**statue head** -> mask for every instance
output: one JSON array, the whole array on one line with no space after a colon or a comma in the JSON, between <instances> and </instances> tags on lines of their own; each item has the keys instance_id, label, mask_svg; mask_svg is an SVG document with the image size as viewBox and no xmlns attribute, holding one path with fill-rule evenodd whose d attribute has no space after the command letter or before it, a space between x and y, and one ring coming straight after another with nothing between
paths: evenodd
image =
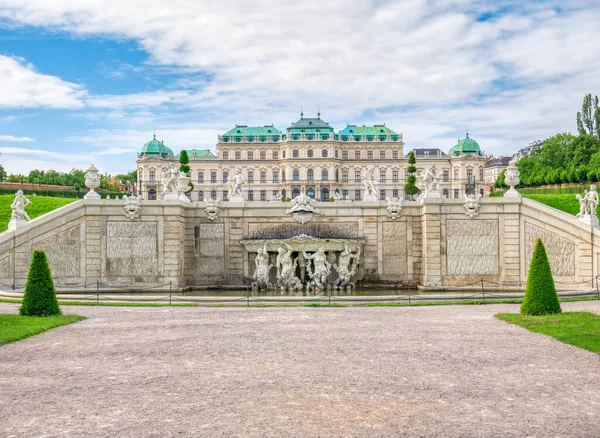
<instances>
[{"instance_id":1,"label":"statue head","mask_svg":"<svg viewBox=\"0 0 600 438\"><path fill-rule=\"evenodd\" d=\"M590 189L590 191L594 191L595 193L596 189L596 185L595 184L591 184Z\"/></svg>"},{"instance_id":2,"label":"statue head","mask_svg":"<svg viewBox=\"0 0 600 438\"><path fill-rule=\"evenodd\" d=\"M319 249L318 247L318 253L320 254L324 254L324 247L320 247Z\"/></svg>"},{"instance_id":3,"label":"statue head","mask_svg":"<svg viewBox=\"0 0 600 438\"><path fill-rule=\"evenodd\" d=\"M23 192L22 190L18 190L17 193L18 196L23 196Z\"/></svg>"}]
</instances>

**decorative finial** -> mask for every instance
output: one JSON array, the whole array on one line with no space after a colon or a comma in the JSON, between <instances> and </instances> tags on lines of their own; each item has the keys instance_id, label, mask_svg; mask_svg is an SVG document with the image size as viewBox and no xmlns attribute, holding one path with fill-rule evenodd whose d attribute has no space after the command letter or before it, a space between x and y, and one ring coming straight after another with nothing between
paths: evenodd
<instances>
[{"instance_id":1,"label":"decorative finial","mask_svg":"<svg viewBox=\"0 0 600 438\"><path fill-rule=\"evenodd\" d=\"M468 127L467 126L466 135L467 140L469 137Z\"/></svg>"},{"instance_id":2,"label":"decorative finial","mask_svg":"<svg viewBox=\"0 0 600 438\"><path fill-rule=\"evenodd\" d=\"M319 119L321 114L320 111L320 104L318 104L318 114L317 112L318 117Z\"/></svg>"},{"instance_id":3,"label":"decorative finial","mask_svg":"<svg viewBox=\"0 0 600 438\"><path fill-rule=\"evenodd\" d=\"M301 103L301 118L303 118L303 106Z\"/></svg>"},{"instance_id":4,"label":"decorative finial","mask_svg":"<svg viewBox=\"0 0 600 438\"><path fill-rule=\"evenodd\" d=\"M153 139L156 140L156 136L155 127L153 129Z\"/></svg>"}]
</instances>

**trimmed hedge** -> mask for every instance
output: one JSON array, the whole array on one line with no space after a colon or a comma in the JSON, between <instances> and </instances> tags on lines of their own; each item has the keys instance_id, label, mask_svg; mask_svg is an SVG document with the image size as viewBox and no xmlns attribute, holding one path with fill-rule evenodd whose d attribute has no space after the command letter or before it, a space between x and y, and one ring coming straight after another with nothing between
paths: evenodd
<instances>
[{"instance_id":1,"label":"trimmed hedge","mask_svg":"<svg viewBox=\"0 0 600 438\"><path fill-rule=\"evenodd\" d=\"M25 289L22 305L19 310L20 315L25 316L51 316L60 315L61 311L59 307L51 274L44 251L40 250L34 250Z\"/></svg>"},{"instance_id":2,"label":"trimmed hedge","mask_svg":"<svg viewBox=\"0 0 600 438\"><path fill-rule=\"evenodd\" d=\"M541 239L538 237L536 243L529 270L525 295L521 307L521 314L526 315L541 315L562 313L545 248Z\"/></svg>"},{"instance_id":3,"label":"trimmed hedge","mask_svg":"<svg viewBox=\"0 0 600 438\"><path fill-rule=\"evenodd\" d=\"M54 190L42 189L14 188L0 187L0 195L15 195L18 190L22 190L25 195L29 195L36 194L36 196L43 196L65 198L78 198L82 199L88 192L88 190L82 190L78 191L74 190ZM116 195L120 197L129 193L123 192L115 192L97 191L103 200L108 194L113 200Z\"/></svg>"}]
</instances>

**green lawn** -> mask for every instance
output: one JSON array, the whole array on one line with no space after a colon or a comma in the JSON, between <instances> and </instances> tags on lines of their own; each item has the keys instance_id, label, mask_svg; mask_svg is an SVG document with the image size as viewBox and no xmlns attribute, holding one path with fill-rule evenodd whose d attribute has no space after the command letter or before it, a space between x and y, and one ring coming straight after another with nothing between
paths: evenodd
<instances>
[{"instance_id":1,"label":"green lawn","mask_svg":"<svg viewBox=\"0 0 600 438\"><path fill-rule=\"evenodd\" d=\"M78 200L77 198L60 198L41 196L36 196L26 195L33 203L29 205L25 209L31 219L35 218L58 208L66 205ZM0 232L6 231L8 227L8 223L12 214L11 205L15 197L14 195L0 195Z\"/></svg>"},{"instance_id":2,"label":"green lawn","mask_svg":"<svg viewBox=\"0 0 600 438\"><path fill-rule=\"evenodd\" d=\"M525 328L530 331L551 336L560 341L566 343L600 354L600 315L586 312L568 312L562 314L538 316L527 316L519 314L497 314L496 317L502 320Z\"/></svg>"},{"instance_id":3,"label":"green lawn","mask_svg":"<svg viewBox=\"0 0 600 438\"><path fill-rule=\"evenodd\" d=\"M522 196L539 202L573 215L579 214L580 205L574 194L530 194L523 190L520 192Z\"/></svg>"},{"instance_id":4,"label":"green lawn","mask_svg":"<svg viewBox=\"0 0 600 438\"><path fill-rule=\"evenodd\" d=\"M0 314L0 345L7 343L14 342L41 333L50 329L79 321L86 318L82 316L72 315L65 315L50 317L36 317L22 316L14 314Z\"/></svg>"}]
</instances>

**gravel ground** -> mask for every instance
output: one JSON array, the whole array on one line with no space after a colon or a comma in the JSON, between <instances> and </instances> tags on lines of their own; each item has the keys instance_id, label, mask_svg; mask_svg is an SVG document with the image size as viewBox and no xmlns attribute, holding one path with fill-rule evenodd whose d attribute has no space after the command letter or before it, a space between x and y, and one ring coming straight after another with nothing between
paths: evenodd
<instances>
[{"instance_id":1,"label":"gravel ground","mask_svg":"<svg viewBox=\"0 0 600 438\"><path fill-rule=\"evenodd\" d=\"M0 347L0 436L125 436L146 437L193 436L315 436L548 437L597 437L600 408L600 356L508 324L492 317L497 312L518 312L518 305L489 305L398 308L176 308L62 307L65 312L86 315L89 319L26 340ZM563 309L600 311L600 302L563 303ZM0 304L0 313L16 313L17 305Z\"/></svg>"}]
</instances>

